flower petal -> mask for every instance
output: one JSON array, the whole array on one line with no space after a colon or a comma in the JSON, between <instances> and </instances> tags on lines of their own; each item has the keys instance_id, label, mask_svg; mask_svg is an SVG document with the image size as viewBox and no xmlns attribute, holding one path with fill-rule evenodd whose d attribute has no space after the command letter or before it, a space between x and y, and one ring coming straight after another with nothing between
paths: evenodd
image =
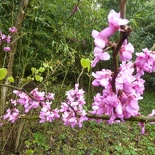
<instances>
[{"instance_id":1,"label":"flower petal","mask_svg":"<svg viewBox=\"0 0 155 155\"><path fill-rule=\"evenodd\" d=\"M99 38L95 38L94 43L95 41L95 46L96 46L101 49L103 49L104 48L106 43L105 42L104 40Z\"/></svg>"},{"instance_id":2,"label":"flower petal","mask_svg":"<svg viewBox=\"0 0 155 155\"><path fill-rule=\"evenodd\" d=\"M97 38L97 37L99 33L97 30L93 30L92 32L92 36L93 38Z\"/></svg>"},{"instance_id":3,"label":"flower petal","mask_svg":"<svg viewBox=\"0 0 155 155\"><path fill-rule=\"evenodd\" d=\"M101 60L109 60L110 58L110 54L106 52L104 52L103 54L102 52Z\"/></svg>"},{"instance_id":4,"label":"flower petal","mask_svg":"<svg viewBox=\"0 0 155 155\"><path fill-rule=\"evenodd\" d=\"M105 38L107 38L111 36L115 33L115 31L113 27L108 27L106 28L99 33L99 36L104 39Z\"/></svg>"}]
</instances>

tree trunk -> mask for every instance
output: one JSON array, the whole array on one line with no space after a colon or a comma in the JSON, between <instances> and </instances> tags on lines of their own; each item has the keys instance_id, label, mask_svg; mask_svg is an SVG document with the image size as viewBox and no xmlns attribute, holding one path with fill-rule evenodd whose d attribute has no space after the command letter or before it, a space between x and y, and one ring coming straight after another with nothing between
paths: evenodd
<instances>
[{"instance_id":1,"label":"tree trunk","mask_svg":"<svg viewBox=\"0 0 155 155\"><path fill-rule=\"evenodd\" d=\"M14 25L16 27L17 31L18 32L13 35L12 36L12 37L10 45L11 51L10 50L9 55L7 67L8 72L7 77L5 83L6 84L10 84L9 80L8 82L8 77L12 76L12 72L14 59L15 54L18 41L19 37L19 35L21 28L23 22L25 17L25 13L27 9L30 2L30 0L21 0L21 5L16 19ZM1 88L1 92L0 103L2 104L1 107L2 108L1 111L0 115L2 115L3 109L4 111L4 106L5 104L8 91L8 87L3 87Z\"/></svg>"},{"instance_id":2,"label":"tree trunk","mask_svg":"<svg viewBox=\"0 0 155 155\"><path fill-rule=\"evenodd\" d=\"M8 82L8 77L12 76L12 72L14 63L14 58L16 50L19 37L20 32L21 30L22 24L25 18L25 13L27 10L31 0L21 0L21 2L18 14L16 18L14 24L14 28L15 26L17 30L18 31L11 36L11 41L10 45L11 51L9 52L7 68L8 73L6 79L4 83L6 85L10 84L9 80ZM0 116L3 115L4 111L4 107L6 102L7 95L9 90L8 87L3 86L1 87L0 98L0 102L1 106L0 112ZM7 143L6 139L5 139L8 134L8 130L2 130L2 135L1 139L4 145L5 144ZM23 128L23 124L26 122L22 123L20 123L18 133L19 131L18 136L16 142L16 147L18 147L19 141L20 136L22 128ZM5 148L5 145L4 146Z\"/></svg>"}]
</instances>

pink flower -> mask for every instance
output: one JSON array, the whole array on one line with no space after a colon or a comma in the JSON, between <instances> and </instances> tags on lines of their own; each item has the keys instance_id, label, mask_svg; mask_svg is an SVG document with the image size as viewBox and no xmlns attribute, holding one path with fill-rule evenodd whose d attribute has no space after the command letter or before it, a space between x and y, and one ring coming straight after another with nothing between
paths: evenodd
<instances>
[{"instance_id":1,"label":"pink flower","mask_svg":"<svg viewBox=\"0 0 155 155\"><path fill-rule=\"evenodd\" d=\"M14 27L10 27L12 28L9 28L9 32L14 33L18 32L16 31L18 30Z\"/></svg>"},{"instance_id":2,"label":"pink flower","mask_svg":"<svg viewBox=\"0 0 155 155\"><path fill-rule=\"evenodd\" d=\"M150 116L155 116L155 109L153 109L151 114L147 115Z\"/></svg>"},{"instance_id":3,"label":"pink flower","mask_svg":"<svg viewBox=\"0 0 155 155\"><path fill-rule=\"evenodd\" d=\"M95 86L99 86L103 87L103 90L101 94L97 94L92 105L92 109L93 109L90 113L95 114L100 116L104 114L109 115L110 117L109 121L106 121L110 124L116 122L115 118L120 118L121 121L124 121L124 118L128 118L132 116L136 116L139 115L139 109L138 100L142 99L141 95L143 94L144 88L144 80L136 77L134 73L135 71L134 67L134 63L130 62L124 62L120 65L119 70L119 72L116 79L116 93L113 92L111 83L112 77L112 72L109 70L102 69L102 71L97 71L96 73L92 73L93 77L95 78L93 82L91 83Z\"/></svg>"},{"instance_id":4,"label":"pink flower","mask_svg":"<svg viewBox=\"0 0 155 155\"><path fill-rule=\"evenodd\" d=\"M2 40L6 40L7 36L3 34L1 34L1 38Z\"/></svg>"},{"instance_id":5,"label":"pink flower","mask_svg":"<svg viewBox=\"0 0 155 155\"><path fill-rule=\"evenodd\" d=\"M46 96L46 99L50 100L54 100L54 96L55 94L49 92Z\"/></svg>"},{"instance_id":6,"label":"pink flower","mask_svg":"<svg viewBox=\"0 0 155 155\"><path fill-rule=\"evenodd\" d=\"M106 28L100 32L99 32L95 30L93 30L92 35L95 39L100 39L100 41L98 40L95 41L95 45L98 44L96 45L100 44L100 46L102 41L103 43L103 39L107 40L107 38L108 38L114 34L115 32L119 30L121 25L125 25L128 24L129 21L126 19L124 19L120 18L120 13L117 13L113 10L111 10L108 16L109 27ZM97 46L97 47L101 48L98 46Z\"/></svg>"},{"instance_id":7,"label":"pink flower","mask_svg":"<svg viewBox=\"0 0 155 155\"><path fill-rule=\"evenodd\" d=\"M114 10L111 10L108 16L108 18L109 26L101 31L102 32L99 32L95 30L92 31L92 35L94 39L95 46L96 46L94 50L94 54L95 58L93 62L92 63L92 67L95 67L98 61L101 60L108 60L110 59L110 55L106 52L102 52L105 50L103 50L108 43L108 38L112 36L115 32L119 30L121 25L126 25L129 21L126 19L122 19L120 18L120 14L115 12ZM133 51L132 47L130 44L125 47L127 49L123 49L127 52L123 52L121 55L122 59L129 60L132 58L132 54L131 54Z\"/></svg>"},{"instance_id":8,"label":"pink flower","mask_svg":"<svg viewBox=\"0 0 155 155\"><path fill-rule=\"evenodd\" d=\"M122 117L123 109L121 102L118 102L118 105L117 103L115 111L117 115L121 115Z\"/></svg>"},{"instance_id":9,"label":"pink flower","mask_svg":"<svg viewBox=\"0 0 155 155\"><path fill-rule=\"evenodd\" d=\"M114 28L115 27L108 27L106 28L99 33L99 37L104 38L104 39L108 38L113 35L116 31Z\"/></svg>"},{"instance_id":10,"label":"pink flower","mask_svg":"<svg viewBox=\"0 0 155 155\"><path fill-rule=\"evenodd\" d=\"M129 21L126 19L124 19L120 18L120 13L117 13L113 10L111 10L108 16L109 27L106 28L99 33L98 36L103 39L108 38L114 34L115 32L119 30L121 25L125 25L128 24Z\"/></svg>"},{"instance_id":11,"label":"pink flower","mask_svg":"<svg viewBox=\"0 0 155 155\"><path fill-rule=\"evenodd\" d=\"M78 6L75 6L73 10L71 11L71 15L75 13L78 9Z\"/></svg>"},{"instance_id":12,"label":"pink flower","mask_svg":"<svg viewBox=\"0 0 155 155\"><path fill-rule=\"evenodd\" d=\"M138 115L139 107L137 100L129 100L129 102L125 108L125 111L131 115L131 116L135 116Z\"/></svg>"},{"instance_id":13,"label":"pink flower","mask_svg":"<svg viewBox=\"0 0 155 155\"><path fill-rule=\"evenodd\" d=\"M101 49L97 47L95 47L94 52L95 59L93 61L91 66L94 67L95 67L98 61L101 60L105 60L105 61L110 59L110 57L109 53L105 52Z\"/></svg>"},{"instance_id":14,"label":"pink flower","mask_svg":"<svg viewBox=\"0 0 155 155\"><path fill-rule=\"evenodd\" d=\"M55 119L59 118L60 117L59 112L59 110L57 108L52 110L48 108L46 106L42 108L39 116L41 120L40 119L40 123L43 123L49 121L47 122L51 122Z\"/></svg>"},{"instance_id":15,"label":"pink flower","mask_svg":"<svg viewBox=\"0 0 155 155\"><path fill-rule=\"evenodd\" d=\"M144 72L149 72L150 74L153 70L154 72L155 66L155 54L147 49L146 47L144 50L143 48L143 52L137 53L136 52L137 57L135 61L136 68L137 72L137 77L142 77L140 76L144 75Z\"/></svg>"},{"instance_id":16,"label":"pink flower","mask_svg":"<svg viewBox=\"0 0 155 155\"><path fill-rule=\"evenodd\" d=\"M6 42L9 43L10 43L11 39L11 36L8 35L6 39Z\"/></svg>"},{"instance_id":17,"label":"pink flower","mask_svg":"<svg viewBox=\"0 0 155 155\"><path fill-rule=\"evenodd\" d=\"M112 27L117 30L119 29L121 25L125 25L128 24L129 21L126 19L124 19L120 18L120 13L117 13L113 10L111 10L108 16L108 18L109 26Z\"/></svg>"},{"instance_id":18,"label":"pink flower","mask_svg":"<svg viewBox=\"0 0 155 155\"><path fill-rule=\"evenodd\" d=\"M46 109L50 109L51 103L52 105L52 100L54 100L54 94L52 93L47 92L47 94L44 92L42 92L38 91L38 88L35 88L35 89L30 92L30 93L33 98L32 98L25 93L17 90L15 90L12 92L18 96L18 99L16 100L11 100L11 103L15 105L19 104L24 106L25 111L26 113L30 111L31 109L35 109L39 107L41 103L42 106L48 108Z\"/></svg>"},{"instance_id":19,"label":"pink flower","mask_svg":"<svg viewBox=\"0 0 155 155\"><path fill-rule=\"evenodd\" d=\"M22 92L18 90L17 90L13 90L13 93L17 95L18 95Z\"/></svg>"},{"instance_id":20,"label":"pink flower","mask_svg":"<svg viewBox=\"0 0 155 155\"><path fill-rule=\"evenodd\" d=\"M15 108L13 109L8 109L6 114L4 116L4 120L9 119L7 120L13 123L19 118L19 110Z\"/></svg>"},{"instance_id":21,"label":"pink flower","mask_svg":"<svg viewBox=\"0 0 155 155\"><path fill-rule=\"evenodd\" d=\"M35 89L30 92L30 93L35 99L39 101L43 101L45 99L44 95L45 97L45 92L39 92L37 87L36 89L35 87Z\"/></svg>"},{"instance_id":22,"label":"pink flower","mask_svg":"<svg viewBox=\"0 0 155 155\"><path fill-rule=\"evenodd\" d=\"M98 31L94 30L92 31L92 35L95 40L94 39L95 46L101 49L103 49L105 46L107 42L107 39L104 38L100 36Z\"/></svg>"},{"instance_id":23,"label":"pink flower","mask_svg":"<svg viewBox=\"0 0 155 155\"><path fill-rule=\"evenodd\" d=\"M86 113L84 109L83 108L84 103L85 105L84 96L84 92L83 90L78 88L80 86L77 84L75 84L75 89L69 90L71 91L66 92L67 97L67 101L61 103L61 107L60 111L62 114L62 119L64 123L64 125L71 125L71 127L73 127L77 125L80 127L82 127L82 123L87 120L89 119L86 117Z\"/></svg>"},{"instance_id":24,"label":"pink flower","mask_svg":"<svg viewBox=\"0 0 155 155\"><path fill-rule=\"evenodd\" d=\"M11 48L9 47L5 47L2 49L6 52L10 52L11 50Z\"/></svg>"},{"instance_id":25,"label":"pink flower","mask_svg":"<svg viewBox=\"0 0 155 155\"><path fill-rule=\"evenodd\" d=\"M144 134L145 132L145 123L143 122L139 122L138 124L141 128L141 134Z\"/></svg>"},{"instance_id":26,"label":"pink flower","mask_svg":"<svg viewBox=\"0 0 155 155\"><path fill-rule=\"evenodd\" d=\"M102 69L102 71L97 71L95 74L93 71L92 75L95 79L94 80L92 83L93 86L98 86L107 87L107 86L111 80L113 78L111 76L112 72L110 70L106 69Z\"/></svg>"},{"instance_id":27,"label":"pink flower","mask_svg":"<svg viewBox=\"0 0 155 155\"><path fill-rule=\"evenodd\" d=\"M116 79L116 87L118 90L123 88L123 83L126 83L127 82L131 83L137 79L135 78L137 77L133 76L134 70L134 63L130 62L126 63L128 62L122 62L122 64L120 64L119 71L119 72Z\"/></svg>"},{"instance_id":28,"label":"pink flower","mask_svg":"<svg viewBox=\"0 0 155 155\"><path fill-rule=\"evenodd\" d=\"M132 94L133 92L133 87L132 83L126 82L123 83L123 88L124 92L128 94Z\"/></svg>"},{"instance_id":29,"label":"pink flower","mask_svg":"<svg viewBox=\"0 0 155 155\"><path fill-rule=\"evenodd\" d=\"M126 41L125 41L121 48L120 53L119 51L120 59L123 61L127 61L132 59L132 53L134 52L134 48L132 44L130 43L127 44Z\"/></svg>"}]
</instances>

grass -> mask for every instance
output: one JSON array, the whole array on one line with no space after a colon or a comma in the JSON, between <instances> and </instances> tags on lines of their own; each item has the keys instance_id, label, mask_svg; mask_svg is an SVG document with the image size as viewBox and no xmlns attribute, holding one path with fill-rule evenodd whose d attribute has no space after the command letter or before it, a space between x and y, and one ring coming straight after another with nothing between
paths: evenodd
<instances>
[{"instance_id":1,"label":"grass","mask_svg":"<svg viewBox=\"0 0 155 155\"><path fill-rule=\"evenodd\" d=\"M140 135L140 129L136 123L122 123L113 125L97 124L93 122L89 122L85 123L83 128L80 129L67 127L62 125L61 122L55 122L52 124L43 124L39 126L35 132L33 128L31 128L28 139L24 141L25 149L23 149L22 154L29 154L28 152L32 152L31 154L38 155L36 154L55 155L60 155L58 154L67 155L75 155L73 154L82 155L100 155L104 154L109 155L117 155L121 154L126 155L145 155L143 154L153 155L155 151L155 136L154 129L155 131L155 126L148 124L146 126L146 131L145 135Z\"/></svg>"}]
</instances>

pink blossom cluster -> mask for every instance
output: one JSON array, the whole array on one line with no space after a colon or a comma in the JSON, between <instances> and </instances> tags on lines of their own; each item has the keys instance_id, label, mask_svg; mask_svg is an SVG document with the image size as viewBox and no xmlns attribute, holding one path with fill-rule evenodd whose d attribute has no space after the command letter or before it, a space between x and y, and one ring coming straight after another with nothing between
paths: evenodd
<instances>
[{"instance_id":1,"label":"pink blossom cluster","mask_svg":"<svg viewBox=\"0 0 155 155\"><path fill-rule=\"evenodd\" d=\"M66 92L67 97L67 101L66 102L62 102L60 112L62 112L62 119L65 125L71 125L73 127L77 125L80 127L82 127L82 123L87 120L89 119L86 116L86 112L83 108L83 107L85 103L84 96L83 98L84 94L84 91L81 89L79 89L79 85L77 84L75 84L75 89L70 90Z\"/></svg>"},{"instance_id":2,"label":"pink blossom cluster","mask_svg":"<svg viewBox=\"0 0 155 155\"><path fill-rule=\"evenodd\" d=\"M16 27L10 27L9 30L10 33L16 33L17 31Z\"/></svg>"},{"instance_id":3,"label":"pink blossom cluster","mask_svg":"<svg viewBox=\"0 0 155 155\"><path fill-rule=\"evenodd\" d=\"M11 100L11 102L14 106L21 105L25 108L24 109L25 113L28 113L30 110L39 108L40 106L41 108L40 113L39 118L40 116L40 123L46 122L47 121L52 122L52 120L53 120L60 117L59 112L60 111L56 108L57 109L51 109L52 101L53 99L54 101L54 94L49 92L47 93L38 91L38 88L36 88L30 92L30 95L29 95L24 92L18 90L14 90L13 93L17 95L19 97L15 100ZM8 116L10 116L10 110L7 110L7 112L6 116L4 115L4 119L8 118L10 117L5 117ZM13 118L16 118L14 117L13 116L11 121L13 122Z\"/></svg>"},{"instance_id":4,"label":"pink blossom cluster","mask_svg":"<svg viewBox=\"0 0 155 155\"><path fill-rule=\"evenodd\" d=\"M19 114L20 114L19 110L15 108L11 109L9 109L5 112L7 112L3 117L4 120L6 120L6 119L11 122L13 123L19 118Z\"/></svg>"},{"instance_id":5,"label":"pink blossom cluster","mask_svg":"<svg viewBox=\"0 0 155 155\"><path fill-rule=\"evenodd\" d=\"M95 30L92 31L92 35L94 39L95 46L94 51L94 57L95 57L92 63L92 67L95 67L98 61L101 60L109 60L110 58L110 57L109 53L105 51L105 47L109 44L109 37L110 37L118 31L122 31L121 30L120 26L125 25L129 22L127 19L124 19L120 18L120 13L117 13L113 10L111 10L108 16L108 27L104 29L100 32L99 32ZM131 59L131 53L133 53L133 46L131 44L127 44L127 42L125 42L120 53L121 57L121 59L127 60Z\"/></svg>"},{"instance_id":6,"label":"pink blossom cluster","mask_svg":"<svg viewBox=\"0 0 155 155\"><path fill-rule=\"evenodd\" d=\"M0 46L2 43L6 45L4 46L3 49L5 52L10 52L11 50L9 46L9 44L11 40L11 36L9 35L7 35L3 34L0 30ZM12 28L9 28L9 32L14 33L18 32L16 31L18 30L14 27L10 27Z\"/></svg>"},{"instance_id":7,"label":"pink blossom cluster","mask_svg":"<svg viewBox=\"0 0 155 155\"><path fill-rule=\"evenodd\" d=\"M132 44L127 42L125 39L119 51L119 55L121 62L115 80L113 84L113 78L114 74L111 70L105 69L100 70L102 71L93 72L92 75L94 79L92 83L93 86L99 86L103 88L102 93L97 93L95 97L94 96L94 101L92 105L92 109L91 113L100 116L104 114L110 116L110 119L108 121L109 124L114 123L116 118L120 118L120 120L125 121L123 120L129 118L132 116L140 116L138 101L143 99L144 86L145 80L142 79L142 75L146 72L152 73L151 72L155 71L155 52L149 51L147 48L142 50L144 51L136 54L137 58L136 58L135 62L131 62L132 56L134 52L134 48ZM120 18L120 14L112 10L108 16L108 20L109 26L100 32L93 30L92 35L94 39L95 46L94 51L94 59L92 63L92 67L95 67L99 60L103 60L105 61L110 59L110 54L106 51L106 47L111 46L111 43L109 42L109 38L118 31L123 31L120 26L124 25L125 27L128 22L128 20ZM145 130L145 124L140 122L139 124L142 128L142 134ZM113 87L114 84L116 88L114 92Z\"/></svg>"},{"instance_id":8,"label":"pink blossom cluster","mask_svg":"<svg viewBox=\"0 0 155 155\"><path fill-rule=\"evenodd\" d=\"M142 50L144 52L136 53L137 57L135 61L136 70L137 72L137 76L140 77L144 75L144 72L153 73L151 72L155 71L155 51L151 51L146 48Z\"/></svg>"},{"instance_id":9,"label":"pink blossom cluster","mask_svg":"<svg viewBox=\"0 0 155 155\"><path fill-rule=\"evenodd\" d=\"M110 120L109 121L110 125L116 119L114 118L119 118L123 121L124 118L128 118L132 116L136 116L139 115L139 109L138 100L139 100L143 99L141 95L143 94L144 88L144 80L136 77L136 75L134 75L134 64L131 62L123 62L119 68L119 72L117 76L115 86L116 84L116 92L114 93L112 89L112 71L103 69L100 71L95 72L97 73L93 73L94 78L95 78L93 82L91 83L95 86L99 86L103 87L103 89L102 93L98 93L94 98L94 102L92 106L93 111L90 112L93 114L95 114L100 116L104 114L107 115L111 116Z\"/></svg>"},{"instance_id":10,"label":"pink blossom cluster","mask_svg":"<svg viewBox=\"0 0 155 155\"><path fill-rule=\"evenodd\" d=\"M41 108L40 115L41 116L39 116L41 120L40 119L40 123L49 122L51 122L55 119L60 118L59 111L59 109L55 108L57 109L51 109L51 107L47 105L50 103L45 103L47 104L42 107L44 108Z\"/></svg>"},{"instance_id":11,"label":"pink blossom cluster","mask_svg":"<svg viewBox=\"0 0 155 155\"><path fill-rule=\"evenodd\" d=\"M12 98L11 103L15 105L15 106L18 105L22 105L24 108L25 113L28 113L31 109L35 109L39 107L40 106L39 104L41 100L42 102L42 98L45 96L43 96L44 94L39 92L37 98L38 96L37 100L36 98L33 99L24 92L17 90L15 90L12 92L18 96L18 98L14 100ZM30 93L33 97L33 93L36 97L37 88Z\"/></svg>"},{"instance_id":12,"label":"pink blossom cluster","mask_svg":"<svg viewBox=\"0 0 155 155\"><path fill-rule=\"evenodd\" d=\"M132 44L127 42L127 40L125 40L120 50L119 54L121 61L127 61L132 59L132 55L134 52L134 48Z\"/></svg>"}]
</instances>

